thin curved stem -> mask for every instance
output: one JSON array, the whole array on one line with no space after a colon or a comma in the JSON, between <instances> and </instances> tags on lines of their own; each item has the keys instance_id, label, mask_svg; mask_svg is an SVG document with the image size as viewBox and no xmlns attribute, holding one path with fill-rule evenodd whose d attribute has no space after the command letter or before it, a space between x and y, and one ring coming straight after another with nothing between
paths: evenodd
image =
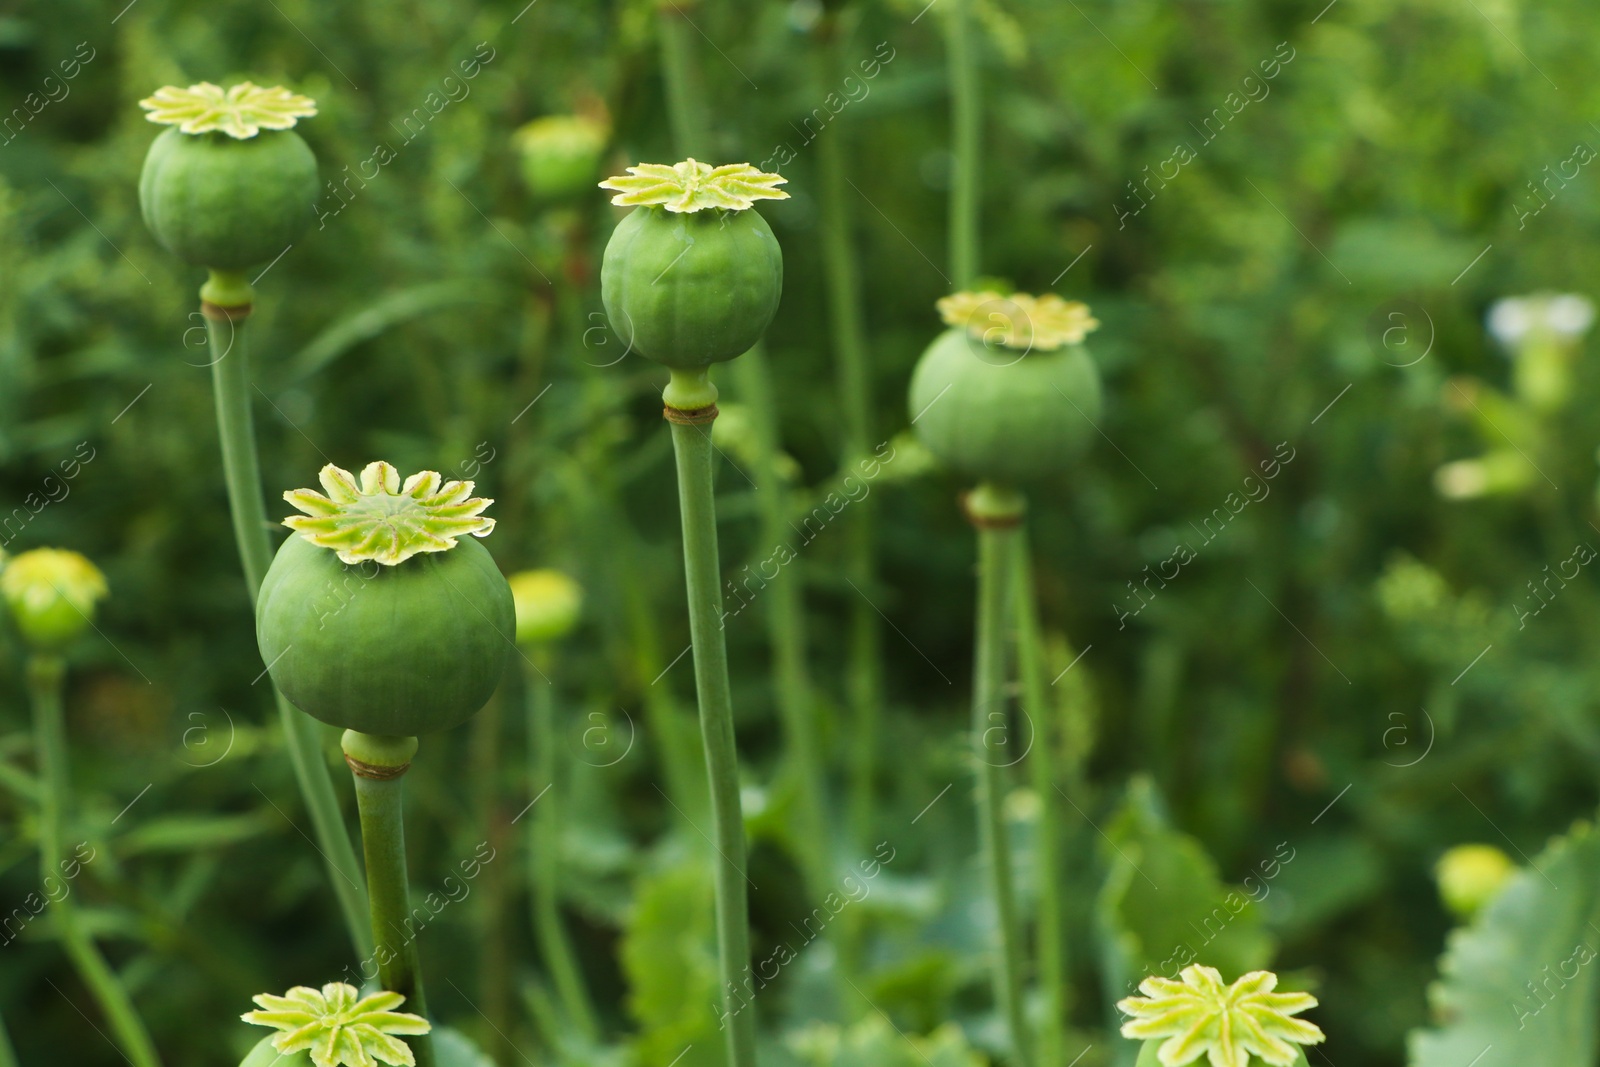
<instances>
[{"instance_id":1,"label":"thin curved stem","mask_svg":"<svg viewBox=\"0 0 1600 1067\"><path fill-rule=\"evenodd\" d=\"M713 837L720 858L715 867L715 901L723 1011L719 1024L725 1032L730 1067L755 1067L755 1018L741 992L748 989L749 949L746 855L735 736L725 643L722 629L719 560L713 493L713 451L710 422L684 423L673 421L671 428L677 469L693 659L705 760L711 788Z\"/></svg>"},{"instance_id":2,"label":"thin curved stem","mask_svg":"<svg viewBox=\"0 0 1600 1067\"><path fill-rule=\"evenodd\" d=\"M763 607L773 659L773 686L798 787L800 855L811 898L819 900L829 891L832 876L814 693L807 661L808 638L803 602L803 586L798 561L792 560L769 578L761 566L765 561L757 562L755 580L761 584L748 592L765 600ZM778 467L771 378L763 344L759 344L733 363L741 394L757 415L751 425L756 441L751 472L755 481L764 551L772 552L789 541L789 494Z\"/></svg>"},{"instance_id":3,"label":"thin curved stem","mask_svg":"<svg viewBox=\"0 0 1600 1067\"><path fill-rule=\"evenodd\" d=\"M859 273L852 240L843 127L825 131L817 140L823 266L842 412L841 464L848 476L867 456L873 435L871 378L868 367ZM882 701L880 624L877 612L864 596L852 601L847 687L851 715L851 821L857 842L869 841L875 821L875 786L879 711ZM857 501L846 521L846 569L852 581L865 592L876 586L873 504L869 495ZM840 65L838 53L845 36L830 34L824 38L818 61L824 83L831 83Z\"/></svg>"},{"instance_id":4,"label":"thin curved stem","mask_svg":"<svg viewBox=\"0 0 1600 1067\"><path fill-rule=\"evenodd\" d=\"M701 75L695 55L696 29L688 23L692 16L687 11L671 5L662 5L658 22L661 55L669 116L675 149L687 156L709 155L708 126L702 88L698 81Z\"/></svg>"},{"instance_id":5,"label":"thin curved stem","mask_svg":"<svg viewBox=\"0 0 1600 1067\"><path fill-rule=\"evenodd\" d=\"M244 327L250 304L223 308L203 302L211 354L217 423L233 527L252 607L272 558L251 408L251 385ZM274 687L285 743L302 797L312 821L314 836L325 863L358 959L370 957L373 947L365 922L367 901L361 873L322 752L319 725L287 701Z\"/></svg>"},{"instance_id":6,"label":"thin curved stem","mask_svg":"<svg viewBox=\"0 0 1600 1067\"><path fill-rule=\"evenodd\" d=\"M3 1020L0 1018L0 1067L20 1067Z\"/></svg>"},{"instance_id":7,"label":"thin curved stem","mask_svg":"<svg viewBox=\"0 0 1600 1067\"><path fill-rule=\"evenodd\" d=\"M1006 766L1016 762L1013 747L1003 742L1009 735L1005 704L1007 623L1009 618L1012 557L1016 551L1017 533L1015 526L980 524L978 529L979 557L977 626L972 709L972 742L978 780L978 809L980 842L987 866L998 925L998 941L994 972L996 1004L1009 1030L1015 1067L1027 1067L1031 1062L1022 995L1022 946L1004 807ZM1002 739L998 746L990 743L992 735Z\"/></svg>"},{"instance_id":8,"label":"thin curved stem","mask_svg":"<svg viewBox=\"0 0 1600 1067\"><path fill-rule=\"evenodd\" d=\"M380 987L406 997L405 1011L429 1017L410 907L403 820L402 787L403 767L391 777L373 778L352 768L369 886L370 920ZM436 1067L431 1035L418 1035L405 1038L415 1055L417 1067Z\"/></svg>"},{"instance_id":9,"label":"thin curved stem","mask_svg":"<svg viewBox=\"0 0 1600 1067\"><path fill-rule=\"evenodd\" d=\"M1057 784L1055 719L1047 697L1040 628L1026 529L1019 527L1013 559L1013 592L1023 710L1033 727L1029 761L1039 806L1035 848L1036 887L1038 894L1036 953L1045 1008L1039 1035L1038 1061L1047 1064L1059 1063L1065 1044L1064 1026L1069 1008L1064 935L1064 912L1059 875L1060 815L1056 795Z\"/></svg>"},{"instance_id":10,"label":"thin curved stem","mask_svg":"<svg viewBox=\"0 0 1600 1067\"><path fill-rule=\"evenodd\" d=\"M64 859L62 836L70 787L70 777L62 702L64 663L53 656L35 656L28 662L27 677L33 711L39 767L39 822L41 878L45 894L51 897L52 914L69 958L106 1016L120 1048L134 1067L160 1067L161 1061L148 1032L125 989L90 937L79 925L75 905L70 896L71 888L65 884L69 867L75 868L81 861ZM61 886L66 890L58 901L53 896L51 886Z\"/></svg>"},{"instance_id":11,"label":"thin curved stem","mask_svg":"<svg viewBox=\"0 0 1600 1067\"><path fill-rule=\"evenodd\" d=\"M533 921L544 959L568 1020L590 1044L599 1042L600 1030L595 1011L576 959L560 910L561 857L560 843L562 791L557 782L554 686L550 680L551 658L543 649L530 650L538 665L523 661L528 715L528 773L536 797L529 830L529 879L532 887Z\"/></svg>"},{"instance_id":12,"label":"thin curved stem","mask_svg":"<svg viewBox=\"0 0 1600 1067\"><path fill-rule=\"evenodd\" d=\"M946 13L947 49L947 66L952 98L952 149L955 161L949 210L951 284L956 289L964 289L972 283L979 271L979 207L981 183L981 86L973 37L970 0L948 0L950 6Z\"/></svg>"}]
</instances>

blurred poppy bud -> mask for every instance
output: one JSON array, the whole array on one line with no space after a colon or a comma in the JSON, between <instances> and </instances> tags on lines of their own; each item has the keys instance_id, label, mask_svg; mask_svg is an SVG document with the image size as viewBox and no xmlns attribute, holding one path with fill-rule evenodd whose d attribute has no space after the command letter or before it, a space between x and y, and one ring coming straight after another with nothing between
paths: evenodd
<instances>
[{"instance_id":1,"label":"blurred poppy bud","mask_svg":"<svg viewBox=\"0 0 1600 1067\"><path fill-rule=\"evenodd\" d=\"M513 136L513 143L519 154L523 179L534 198L546 201L567 200L592 190L594 178L609 136L607 123L581 115L554 115L536 119L522 126Z\"/></svg>"},{"instance_id":2,"label":"blurred poppy bud","mask_svg":"<svg viewBox=\"0 0 1600 1067\"><path fill-rule=\"evenodd\" d=\"M523 645L536 644L559 639L571 631L580 616L582 601L582 590L574 580L559 570L541 569L520 572L511 576L509 582L515 607L517 644Z\"/></svg>"},{"instance_id":3,"label":"blurred poppy bud","mask_svg":"<svg viewBox=\"0 0 1600 1067\"><path fill-rule=\"evenodd\" d=\"M1492 305L1488 317L1488 329L1514 359L1513 376L1516 394L1534 408L1546 411L1559 409L1570 400L1572 393L1571 368L1579 343L1594 321L1594 306L1588 299L1575 294L1536 294L1532 296L1505 298Z\"/></svg>"},{"instance_id":4,"label":"blurred poppy bud","mask_svg":"<svg viewBox=\"0 0 1600 1067\"><path fill-rule=\"evenodd\" d=\"M1492 846L1480 844L1468 844L1454 847L1445 852L1434 869L1441 897L1451 912L1464 921L1469 920L1495 897L1516 870L1516 866L1504 852Z\"/></svg>"},{"instance_id":5,"label":"blurred poppy bud","mask_svg":"<svg viewBox=\"0 0 1600 1067\"><path fill-rule=\"evenodd\" d=\"M922 443L945 465L976 480L1015 483L1044 477L1065 470L1086 445L1102 402L1098 372L1081 343L1086 334L1099 326L1086 305L1055 297L982 291L957 293L938 302L941 315L950 327L926 349L914 372L908 395L908 413Z\"/></svg>"},{"instance_id":6,"label":"blurred poppy bud","mask_svg":"<svg viewBox=\"0 0 1600 1067\"><path fill-rule=\"evenodd\" d=\"M0 573L0 591L23 638L34 652L57 653L91 625L96 603L109 593L103 574L86 558L75 551L40 547L12 558Z\"/></svg>"}]
</instances>

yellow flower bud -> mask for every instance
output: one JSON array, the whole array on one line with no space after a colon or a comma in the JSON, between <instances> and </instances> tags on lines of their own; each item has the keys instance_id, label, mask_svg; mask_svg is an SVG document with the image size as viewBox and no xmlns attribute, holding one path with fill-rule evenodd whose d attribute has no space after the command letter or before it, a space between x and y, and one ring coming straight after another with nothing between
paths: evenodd
<instances>
[{"instance_id":1,"label":"yellow flower bud","mask_svg":"<svg viewBox=\"0 0 1600 1067\"><path fill-rule=\"evenodd\" d=\"M582 591L575 581L562 572L545 569L519 572L509 579L515 605L517 643L525 645L555 640L567 634L577 622L581 611Z\"/></svg>"},{"instance_id":2,"label":"yellow flower bud","mask_svg":"<svg viewBox=\"0 0 1600 1067\"><path fill-rule=\"evenodd\" d=\"M1455 915L1464 920L1470 919L1493 899L1517 868L1504 852L1492 846L1480 844L1468 844L1454 847L1444 853L1434 869L1441 897L1446 905Z\"/></svg>"},{"instance_id":3,"label":"yellow flower bud","mask_svg":"<svg viewBox=\"0 0 1600 1067\"><path fill-rule=\"evenodd\" d=\"M108 594L108 588L104 576L87 558L71 550L41 548L22 553L10 561L0 573L0 591L24 639L37 652L58 652L91 625L96 602Z\"/></svg>"}]
</instances>

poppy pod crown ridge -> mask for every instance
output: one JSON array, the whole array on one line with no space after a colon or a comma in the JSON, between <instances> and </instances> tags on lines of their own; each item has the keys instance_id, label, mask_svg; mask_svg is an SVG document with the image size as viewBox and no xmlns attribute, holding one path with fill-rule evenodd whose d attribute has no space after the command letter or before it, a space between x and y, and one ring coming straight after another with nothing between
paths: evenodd
<instances>
[{"instance_id":1,"label":"poppy pod crown ridge","mask_svg":"<svg viewBox=\"0 0 1600 1067\"><path fill-rule=\"evenodd\" d=\"M371 560L387 566L395 566L420 553L443 552L453 548L461 536L487 537L495 526L495 519L480 514L494 501L472 496L474 482L455 480L444 482L436 471L414 473L402 483L395 467L377 460L363 468L359 481L349 472L330 463L318 474L326 495L309 489L287 491L283 498L305 514L286 518L283 524L313 544L334 550L343 564L357 564Z\"/></svg>"}]
</instances>

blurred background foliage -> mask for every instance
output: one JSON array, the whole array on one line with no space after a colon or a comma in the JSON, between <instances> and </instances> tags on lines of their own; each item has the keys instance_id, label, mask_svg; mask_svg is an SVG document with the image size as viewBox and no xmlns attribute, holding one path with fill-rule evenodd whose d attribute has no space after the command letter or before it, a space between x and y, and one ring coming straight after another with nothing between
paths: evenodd
<instances>
[{"instance_id":1,"label":"blurred background foliage","mask_svg":"<svg viewBox=\"0 0 1600 1067\"><path fill-rule=\"evenodd\" d=\"M1183 944L1229 971L1271 963L1322 998L1323 1062L1401 1064L1451 925L1431 873L1447 847L1482 840L1524 862L1593 805L1600 740L1592 694L1600 612L1590 574L1533 588L1599 534L1593 502L1600 374L1572 348L1554 399L1520 392L1510 352L1483 325L1496 297L1585 287L1600 269L1592 173L1600 99L1580 0L976 1L984 79L984 273L1089 302L1104 325L1088 342L1109 386L1096 449L1076 473L1032 491L1033 550L1052 662L1052 739L1059 745L1072 995L1068 1054L1084 1067L1126 1061L1111 1002ZM68 709L78 804L73 835L98 849L76 892L172 1063L228 1063L259 1035L236 1021L252 993L338 978L349 952L268 706L220 477L195 273L162 252L139 221L134 184L153 131L135 104L160 84L251 79L312 94L322 110L301 127L329 181L316 226L260 279L252 343L268 506L330 461L352 469L371 458L473 478L499 502L492 549L503 568L560 567L586 588L585 623L552 656L561 696L564 901L606 1037L582 1042L560 1020L527 921L522 687L514 676L473 724L428 741L408 781L413 882L425 894L487 842L496 856L422 936L435 1010L504 1062L718 1063L706 846L661 789L673 725L693 721L674 487L655 367L623 353L599 312L597 254L619 213L597 192L555 205L528 192L513 133L545 114L604 116L613 131L592 181L641 160L672 159L652 1L314 3L309 0L53 0L0 4L0 504L7 552L48 544L85 551L110 577L98 635L76 649ZM898 457L871 486L878 582L852 592L837 529L799 549L816 705L835 809L859 750L845 696L848 620L860 595L882 610L882 707L870 824L831 819L839 867L893 851L870 891L756 997L769 1063L972 1063L995 1050L963 733L972 615L973 539L954 502L959 487L897 437ZM691 11L720 161L783 162L793 200L764 208L786 251L785 301L768 339L783 463L799 516L835 483L841 430L820 245L816 136L843 146L880 441L905 430L904 387L945 292L949 122L940 4L704 1ZM765 960L811 914L759 599L728 626L746 777L756 958ZM23 1062L118 1063L74 1005L93 1010L42 919L0 950L0 1004ZM8 910L34 890L32 764L16 643L0 663L0 900ZM726 571L770 557L737 439L719 476ZM1439 467L1511 449L1538 473L1449 482ZM1027 887L1037 796L1019 766L1010 811ZM838 17L834 56L882 65L852 90L829 65L817 27ZM855 944L855 1002L829 991L838 943ZM1253 899L1214 939L1204 922L1240 886ZM840 89L853 96L821 130L804 125ZM1196 554L1173 578L1148 581L1183 543ZM478 75L444 84L472 56Z\"/></svg>"}]
</instances>

